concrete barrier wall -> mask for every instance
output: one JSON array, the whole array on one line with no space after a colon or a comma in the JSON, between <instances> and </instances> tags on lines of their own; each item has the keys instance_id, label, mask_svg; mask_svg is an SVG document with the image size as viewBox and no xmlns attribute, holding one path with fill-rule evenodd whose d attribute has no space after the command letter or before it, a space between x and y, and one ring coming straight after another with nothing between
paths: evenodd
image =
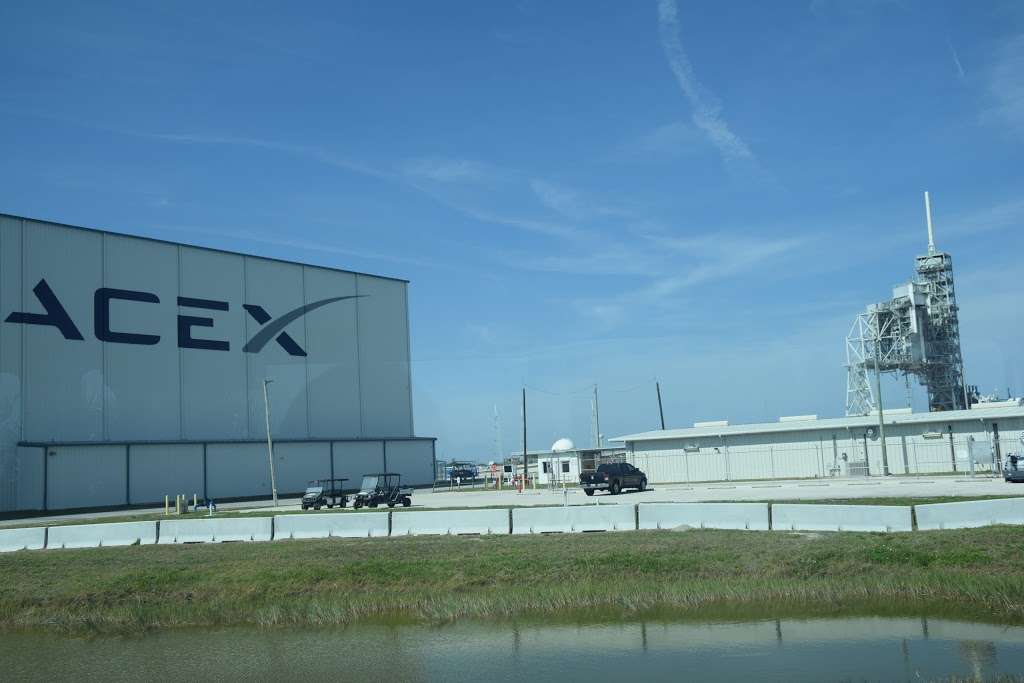
<instances>
[{"instance_id":1,"label":"concrete barrier wall","mask_svg":"<svg viewBox=\"0 0 1024 683\"><path fill-rule=\"evenodd\" d=\"M772 528L776 530L851 531L868 531L883 532L912 530L911 506L832 505L790 504L772 504Z\"/></svg>"},{"instance_id":2,"label":"concrete barrier wall","mask_svg":"<svg viewBox=\"0 0 1024 683\"><path fill-rule=\"evenodd\" d=\"M461 510L393 512L391 522L391 536L412 535L509 534L509 509L469 509Z\"/></svg>"},{"instance_id":3,"label":"concrete barrier wall","mask_svg":"<svg viewBox=\"0 0 1024 683\"><path fill-rule=\"evenodd\" d=\"M918 530L969 528L1000 524L1024 525L1024 498L1005 499L932 504L915 506Z\"/></svg>"},{"instance_id":4,"label":"concrete barrier wall","mask_svg":"<svg viewBox=\"0 0 1024 683\"><path fill-rule=\"evenodd\" d=\"M157 540L157 524L154 520L147 522L128 522L74 525L50 527L48 531L47 548L77 548L119 546L142 544L155 544Z\"/></svg>"},{"instance_id":5,"label":"concrete barrier wall","mask_svg":"<svg viewBox=\"0 0 1024 683\"><path fill-rule=\"evenodd\" d=\"M769 518L768 505L763 503L644 503L638 505L638 529L668 529L684 526L699 528L769 530Z\"/></svg>"},{"instance_id":6,"label":"concrete barrier wall","mask_svg":"<svg viewBox=\"0 0 1024 683\"><path fill-rule=\"evenodd\" d=\"M43 549L46 544L47 529L43 527L31 528L0 529L0 552L9 552L21 550L28 550Z\"/></svg>"},{"instance_id":7,"label":"concrete barrier wall","mask_svg":"<svg viewBox=\"0 0 1024 683\"><path fill-rule=\"evenodd\" d=\"M383 537L388 535L388 512L377 513L345 513L280 515L274 517L274 539L341 538Z\"/></svg>"},{"instance_id":8,"label":"concrete barrier wall","mask_svg":"<svg viewBox=\"0 0 1024 683\"><path fill-rule=\"evenodd\" d=\"M273 539L273 517L252 517L250 518L219 518L188 520L176 520L160 521L159 544L241 541L268 541Z\"/></svg>"},{"instance_id":9,"label":"concrete barrier wall","mask_svg":"<svg viewBox=\"0 0 1024 683\"><path fill-rule=\"evenodd\" d=\"M559 507L538 507L513 509L512 533L517 534L564 532L635 530L635 506L611 504Z\"/></svg>"}]
</instances>

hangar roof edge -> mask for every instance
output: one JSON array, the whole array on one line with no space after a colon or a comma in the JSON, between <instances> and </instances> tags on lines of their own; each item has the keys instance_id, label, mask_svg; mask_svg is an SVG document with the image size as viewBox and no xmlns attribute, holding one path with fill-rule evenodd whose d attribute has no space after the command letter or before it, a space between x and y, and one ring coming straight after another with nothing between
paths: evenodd
<instances>
[{"instance_id":1,"label":"hangar roof edge","mask_svg":"<svg viewBox=\"0 0 1024 683\"><path fill-rule=\"evenodd\" d=\"M863 427L870 427L878 424L877 415L873 415L809 420L710 426L647 431L607 439L616 442L626 442L692 438L712 436L795 432ZM885 415L885 425L926 424L948 422L960 422L978 420L997 420L1001 418L1024 418L1024 405L991 407L987 408L982 404L970 410L913 413L897 412Z\"/></svg>"},{"instance_id":2,"label":"hangar roof edge","mask_svg":"<svg viewBox=\"0 0 1024 683\"><path fill-rule=\"evenodd\" d=\"M400 282L409 284L409 280L400 278L358 271L313 263L284 259L200 245L174 241L98 228L82 226L39 218L11 214L0 211L0 218L4 218L41 223L90 232L131 238L173 246L183 246L195 249L225 254L314 268Z\"/></svg>"}]
</instances>

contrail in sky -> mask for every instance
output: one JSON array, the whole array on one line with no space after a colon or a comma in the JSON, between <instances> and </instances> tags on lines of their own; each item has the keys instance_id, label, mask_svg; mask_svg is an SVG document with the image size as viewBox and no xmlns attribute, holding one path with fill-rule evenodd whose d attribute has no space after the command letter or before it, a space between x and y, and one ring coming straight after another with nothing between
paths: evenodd
<instances>
[{"instance_id":1,"label":"contrail in sky","mask_svg":"<svg viewBox=\"0 0 1024 683\"><path fill-rule=\"evenodd\" d=\"M748 159L753 160L753 155L747 144L731 131L727 123L721 115L721 106L714 95L700 84L695 75L691 64L685 52L680 38L678 10L675 0L659 0L658 4L660 37L667 59L681 89L691 105L693 122L718 149L723 158L727 161Z\"/></svg>"}]
</instances>

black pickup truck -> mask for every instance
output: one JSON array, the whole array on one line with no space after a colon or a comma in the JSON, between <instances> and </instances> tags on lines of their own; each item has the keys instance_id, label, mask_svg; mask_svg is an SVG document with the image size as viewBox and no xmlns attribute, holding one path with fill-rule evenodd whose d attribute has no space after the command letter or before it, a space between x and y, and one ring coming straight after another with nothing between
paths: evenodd
<instances>
[{"instance_id":1,"label":"black pickup truck","mask_svg":"<svg viewBox=\"0 0 1024 683\"><path fill-rule=\"evenodd\" d=\"M581 487L587 496L592 496L596 490L605 490L614 496L624 489L630 488L645 491L647 484L646 474L628 463L607 463L599 466L595 472L581 473L580 478Z\"/></svg>"}]
</instances>

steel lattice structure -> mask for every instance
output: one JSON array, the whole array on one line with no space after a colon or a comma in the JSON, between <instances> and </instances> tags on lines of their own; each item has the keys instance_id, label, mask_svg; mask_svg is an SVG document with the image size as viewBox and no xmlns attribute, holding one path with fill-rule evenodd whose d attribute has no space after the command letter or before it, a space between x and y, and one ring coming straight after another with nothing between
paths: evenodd
<instances>
[{"instance_id":1,"label":"steel lattice structure","mask_svg":"<svg viewBox=\"0 0 1024 683\"><path fill-rule=\"evenodd\" d=\"M969 409L964 375L951 255L936 251L933 239L929 198L925 192L929 240L928 254L916 257L915 278L911 282L895 288L889 301L871 305L856 318L846 339L846 350L848 375L846 415L865 415L877 409L877 400L869 376L871 372L912 374L927 389L930 411L940 411Z\"/></svg>"}]
</instances>

